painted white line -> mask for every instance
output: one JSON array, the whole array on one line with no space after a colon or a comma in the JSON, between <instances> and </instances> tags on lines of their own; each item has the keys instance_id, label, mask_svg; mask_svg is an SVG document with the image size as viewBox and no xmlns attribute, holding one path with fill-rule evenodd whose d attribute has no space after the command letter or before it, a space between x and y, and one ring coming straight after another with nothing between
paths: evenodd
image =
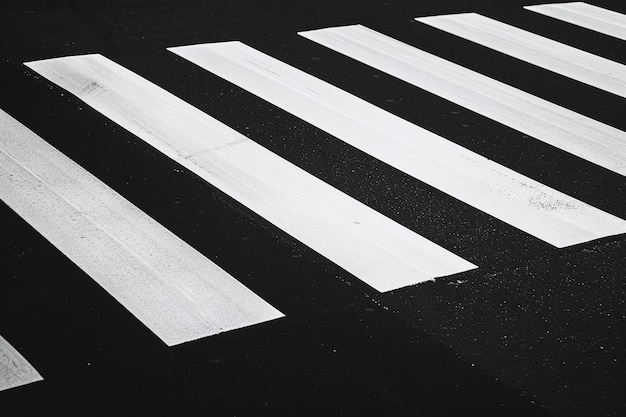
<instances>
[{"instance_id":1,"label":"painted white line","mask_svg":"<svg viewBox=\"0 0 626 417\"><path fill-rule=\"evenodd\" d=\"M416 18L416 20L442 30L521 60L595 87L622 97L626 97L626 66L618 63L506 24L475 13L458 14Z\"/></svg>"},{"instance_id":2,"label":"painted white line","mask_svg":"<svg viewBox=\"0 0 626 417\"><path fill-rule=\"evenodd\" d=\"M166 91L100 55L88 55L32 62L27 65L48 79L69 91L97 110L266 219L379 291L388 291L434 278L474 269L474 265L429 241L325 183Z\"/></svg>"},{"instance_id":3,"label":"painted white line","mask_svg":"<svg viewBox=\"0 0 626 417\"><path fill-rule=\"evenodd\" d=\"M582 2L572 2L568 3L560 3L526 6L524 8L550 17L570 23L620 39L626 40L626 15Z\"/></svg>"},{"instance_id":4,"label":"painted white line","mask_svg":"<svg viewBox=\"0 0 626 417\"><path fill-rule=\"evenodd\" d=\"M44 380L41 376L31 364L0 335L0 391Z\"/></svg>"},{"instance_id":5,"label":"painted white line","mask_svg":"<svg viewBox=\"0 0 626 417\"><path fill-rule=\"evenodd\" d=\"M282 314L198 252L6 113L0 110L0 199L4 202L100 285L169 346L282 317Z\"/></svg>"},{"instance_id":6,"label":"painted white line","mask_svg":"<svg viewBox=\"0 0 626 417\"><path fill-rule=\"evenodd\" d=\"M605 236L626 232L626 222L620 219L532 180L383 110L327 83L264 54L240 42L219 43L171 48L173 52L241 87L375 157L473 206L558 247L567 246Z\"/></svg>"},{"instance_id":7,"label":"painted white line","mask_svg":"<svg viewBox=\"0 0 626 417\"><path fill-rule=\"evenodd\" d=\"M626 176L626 133L495 80L401 42L360 25L354 25L301 32L302 36L453 102L494 120L622 175Z\"/></svg>"}]
</instances>

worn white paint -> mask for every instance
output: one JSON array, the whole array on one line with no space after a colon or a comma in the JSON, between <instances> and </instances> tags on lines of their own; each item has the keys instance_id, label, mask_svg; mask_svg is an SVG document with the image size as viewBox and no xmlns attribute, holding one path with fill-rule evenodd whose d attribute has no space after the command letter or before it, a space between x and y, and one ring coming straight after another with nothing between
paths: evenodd
<instances>
[{"instance_id":1,"label":"worn white paint","mask_svg":"<svg viewBox=\"0 0 626 417\"><path fill-rule=\"evenodd\" d=\"M0 335L0 391L44 380L33 366L14 348Z\"/></svg>"},{"instance_id":2,"label":"worn white paint","mask_svg":"<svg viewBox=\"0 0 626 417\"><path fill-rule=\"evenodd\" d=\"M442 30L521 60L595 87L622 97L626 97L626 66L518 28L475 13L465 13L461 14L446 15L416 18L416 20Z\"/></svg>"},{"instance_id":3,"label":"worn white paint","mask_svg":"<svg viewBox=\"0 0 626 417\"><path fill-rule=\"evenodd\" d=\"M558 247L566 246L605 236L626 232L626 222L517 173L381 109L327 83L238 42L227 42L172 48L173 52L234 83L371 155L465 202Z\"/></svg>"},{"instance_id":4,"label":"worn white paint","mask_svg":"<svg viewBox=\"0 0 626 417\"><path fill-rule=\"evenodd\" d=\"M423 51L360 25L353 25L301 32L300 35L453 102L510 127L613 171L626 176L626 132L617 129L559 106L515 88Z\"/></svg>"},{"instance_id":5,"label":"worn white paint","mask_svg":"<svg viewBox=\"0 0 626 417\"><path fill-rule=\"evenodd\" d=\"M87 55L32 62L28 66L75 95L97 110L283 230L356 276L379 291L391 290L438 277L474 269L474 265L440 247L309 174L199 110L141 77L100 55Z\"/></svg>"},{"instance_id":6,"label":"worn white paint","mask_svg":"<svg viewBox=\"0 0 626 417\"><path fill-rule=\"evenodd\" d=\"M170 346L226 331L282 317L282 314L209 260L24 126L4 112L0 111L0 199L4 202L76 264L159 337Z\"/></svg>"},{"instance_id":7,"label":"worn white paint","mask_svg":"<svg viewBox=\"0 0 626 417\"><path fill-rule=\"evenodd\" d=\"M557 3L529 6L525 6L524 8L550 17L570 23L620 39L626 40L626 15L586 3L582 2L571 2L567 3Z\"/></svg>"}]
</instances>

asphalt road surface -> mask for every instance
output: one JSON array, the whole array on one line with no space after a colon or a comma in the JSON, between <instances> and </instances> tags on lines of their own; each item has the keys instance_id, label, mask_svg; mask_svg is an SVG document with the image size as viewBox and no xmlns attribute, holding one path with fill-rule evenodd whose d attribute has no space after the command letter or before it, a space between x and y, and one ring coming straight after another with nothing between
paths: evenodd
<instances>
[{"instance_id":1,"label":"asphalt road surface","mask_svg":"<svg viewBox=\"0 0 626 417\"><path fill-rule=\"evenodd\" d=\"M625 95L532 62L539 47L533 45L529 59L518 58L414 19L474 12L609 60L617 89L625 85L626 40L522 8L530 3L511 0L367 1L174 1L170 0L50 1L4 0L0 5L1 149L0 214L0 416L186 415L231 416L626 416L626 252ZM140 221L109 233L103 224L118 212L105 212L100 223L78 206L95 200L78 187L73 200L51 186L49 201L40 196L52 180L35 171L46 164L29 166L8 150L12 145L30 155L65 155L61 171L71 164L141 212L162 232L201 260L217 266L236 295L201 304L200 326L218 317L237 318L242 284L253 305L250 321L188 337L158 309L179 302L167 292L156 305L141 301L153 288L133 284L136 275L121 259L149 238L120 244L119 256L82 245L67 232L76 218L87 218L90 230L118 243L126 229L146 233ZM543 127L530 133L459 101L464 97L442 98L436 83L419 85L306 38L298 32L359 24L466 69L557 106L612 131L622 166L610 168L587 156L587 141L579 154L543 139ZM610 220L598 236L576 240L586 226L570 232L570 223L531 228L509 221L517 188L491 187L499 197L483 207L483 195L470 190L462 198L437 183L472 186L473 169L453 163L432 180L413 172L413 154L393 147L405 120L427 158L446 161L449 153L429 150L445 137L479 166L504 167L528 181L555 189L567 208L579 204ZM170 154L147 140L156 137L171 143L188 140L189 112L175 110L179 99L196 108L200 126L222 122L235 140L215 149L253 149L237 170L274 187L263 196L282 211L260 211L257 185L230 189L217 181L219 166L193 152ZM166 48L235 40L334 86L326 102L313 78L293 78L253 62L256 52L233 64L234 44L225 44L222 75ZM404 247L436 247L445 268L454 255L470 266L453 273L407 274L409 282L393 286L402 264L418 270L438 257ZM381 225L368 240L334 218L355 206ZM68 61L47 59L75 56L79 67L86 54L99 54L119 66L99 74L70 72ZM170 284L167 267L177 273L183 248L160 254L148 270ZM562 208L531 199L540 216L553 214L558 221ZM626 6L615 0L592 0L593 5L626 14ZM112 79L129 71L142 78L114 89ZM243 85L249 69L262 68L269 78ZM562 246L547 242L542 232L575 238ZM508 89L491 110L496 113L513 99ZM419 59L405 62L410 74L425 66ZM407 169L381 156L385 153L410 162ZM316 186L285 188L302 177ZM43 148L25 146L26 137L38 137ZM306 212L298 228L288 221ZM160 92L143 101L144 88ZM563 126L548 113L546 125ZM486 212L499 201L504 212ZM80 79L83 83L74 92L68 85ZM309 210L293 208L306 199ZM236 173L225 170L225 185ZM162 337L168 330L183 339ZM189 289L188 299L204 295ZM304 231L318 237L312 244Z\"/></svg>"}]
</instances>

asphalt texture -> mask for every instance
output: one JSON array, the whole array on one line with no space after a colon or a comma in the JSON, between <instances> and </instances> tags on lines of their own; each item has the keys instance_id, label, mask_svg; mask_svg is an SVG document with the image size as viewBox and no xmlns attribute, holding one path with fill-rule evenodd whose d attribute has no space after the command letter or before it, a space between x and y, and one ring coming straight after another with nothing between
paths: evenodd
<instances>
[{"instance_id":1,"label":"asphalt texture","mask_svg":"<svg viewBox=\"0 0 626 417\"><path fill-rule=\"evenodd\" d=\"M0 107L49 142L286 314L286 318L168 348L99 286L10 209L0 202L0 333L44 376L44 381L0 392L0 416L186 415L237 416L626 416L626 236L620 235L562 249L552 247L397 170L167 51L167 47L237 39L512 169L620 217L626 219L626 179L300 37L297 31L358 23L625 131L625 100L413 21L413 17L474 11L625 64L625 42L521 9L525 2L496 0L383 1L226 1L120 0L114 1L4 0L0 5ZM26 61L98 52L159 85L303 169L416 232L480 266L477 270L389 292L379 293L24 66ZM593 0L593 4L626 13L621 2Z\"/></svg>"}]
</instances>

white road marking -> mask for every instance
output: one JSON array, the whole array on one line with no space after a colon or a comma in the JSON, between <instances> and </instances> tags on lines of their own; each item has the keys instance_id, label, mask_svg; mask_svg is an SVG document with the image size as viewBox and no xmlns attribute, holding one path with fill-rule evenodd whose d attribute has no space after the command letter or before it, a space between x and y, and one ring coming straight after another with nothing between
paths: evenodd
<instances>
[{"instance_id":1,"label":"white road marking","mask_svg":"<svg viewBox=\"0 0 626 417\"><path fill-rule=\"evenodd\" d=\"M33 366L0 335L0 391L44 380Z\"/></svg>"},{"instance_id":2,"label":"white road marking","mask_svg":"<svg viewBox=\"0 0 626 417\"><path fill-rule=\"evenodd\" d=\"M32 62L27 65L53 82L71 92L97 110L266 219L379 291L388 291L438 277L467 271L475 266L384 216L311 175L180 99L101 55L87 55Z\"/></svg>"},{"instance_id":3,"label":"white road marking","mask_svg":"<svg viewBox=\"0 0 626 417\"><path fill-rule=\"evenodd\" d=\"M622 175L626 176L626 132L617 129L569 110L406 44L360 25L353 25L301 32L302 36L453 102L494 120Z\"/></svg>"},{"instance_id":4,"label":"white road marking","mask_svg":"<svg viewBox=\"0 0 626 417\"><path fill-rule=\"evenodd\" d=\"M569 3L558 3L529 6L525 6L524 8L550 17L570 23L620 39L626 40L626 15L582 2L571 2Z\"/></svg>"},{"instance_id":5,"label":"white road marking","mask_svg":"<svg viewBox=\"0 0 626 417\"><path fill-rule=\"evenodd\" d=\"M621 64L563 44L475 13L458 14L416 18L416 20L529 63L590 85L622 97L626 97L626 66Z\"/></svg>"},{"instance_id":6,"label":"white road marking","mask_svg":"<svg viewBox=\"0 0 626 417\"><path fill-rule=\"evenodd\" d=\"M25 220L108 292L169 346L278 318L283 315L205 257L13 118L0 110L0 199Z\"/></svg>"},{"instance_id":7,"label":"white road marking","mask_svg":"<svg viewBox=\"0 0 626 417\"><path fill-rule=\"evenodd\" d=\"M517 173L381 109L327 83L264 54L240 42L219 43L170 48L173 52L241 87L394 167L528 233L559 247L571 245L602 237L626 232L626 222Z\"/></svg>"}]
</instances>

